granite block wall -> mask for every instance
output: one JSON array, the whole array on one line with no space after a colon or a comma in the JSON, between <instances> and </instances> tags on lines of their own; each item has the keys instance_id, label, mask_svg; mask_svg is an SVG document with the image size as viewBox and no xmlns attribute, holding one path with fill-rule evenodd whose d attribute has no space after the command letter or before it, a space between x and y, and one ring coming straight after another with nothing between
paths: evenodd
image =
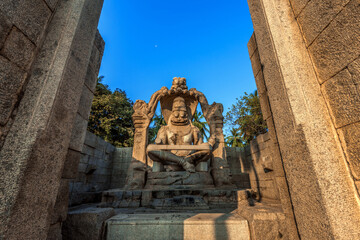
<instances>
[{"instance_id":1,"label":"granite block wall","mask_svg":"<svg viewBox=\"0 0 360 240\"><path fill-rule=\"evenodd\" d=\"M68 159L77 159L77 146L81 145L86 127L86 106L91 105L91 94L86 93L84 86L87 78L94 85L96 81L96 68L92 77L88 77L89 62L100 64L92 55L94 47L102 44L96 44L96 32L102 6L102 0L91 1L87 0L72 1L60 0L20 0L10 1L0 1L0 157L1 161L0 188L2 193L0 197L0 238L9 239L46 239L61 239L60 231L61 223L66 216L67 206L68 184L74 169L63 167L72 165L64 161ZM78 135L71 136L76 129Z\"/></svg>"},{"instance_id":2,"label":"granite block wall","mask_svg":"<svg viewBox=\"0 0 360 240\"><path fill-rule=\"evenodd\" d=\"M113 158L116 148L99 137L87 131L82 149L79 163L77 168L76 179L70 180L69 189L70 187L69 204L71 206L93 202L100 201L101 197L101 192L110 188L113 168Z\"/></svg>"},{"instance_id":3,"label":"granite block wall","mask_svg":"<svg viewBox=\"0 0 360 240\"><path fill-rule=\"evenodd\" d=\"M115 152L114 153L113 162L113 166L111 182L111 188L121 188L125 186L127 176L129 167L130 167L130 163L132 159L132 154L133 148L131 147L127 147L129 148L117 148Z\"/></svg>"},{"instance_id":4,"label":"granite block wall","mask_svg":"<svg viewBox=\"0 0 360 240\"><path fill-rule=\"evenodd\" d=\"M301 30L308 51L310 55L317 74L317 79L329 110L348 163L351 175L357 188L358 194L360 190L360 114L360 16L360 3L356 0L344 0L322 1L315 0L309 1L303 1L293 0L291 1L295 16Z\"/></svg>"},{"instance_id":5,"label":"granite block wall","mask_svg":"<svg viewBox=\"0 0 360 240\"><path fill-rule=\"evenodd\" d=\"M17 108L26 88L26 84L31 73L31 68L37 53L42 45L45 35L45 31L54 13L57 1L52 1L51 5L48 1L43 0L25 1L20 1L4 0L0 2L0 149L3 145L7 134L11 127L17 112Z\"/></svg>"},{"instance_id":6,"label":"granite block wall","mask_svg":"<svg viewBox=\"0 0 360 240\"><path fill-rule=\"evenodd\" d=\"M260 95L261 107L269 128L270 140L280 161L273 160L276 183L284 212L287 213L288 229L292 239L359 239L358 226L360 222L360 211L356 186L356 166L358 162L358 119L359 113L357 83L357 60L359 56L359 1L346 0L342 1L292 0L288 1L276 0L248 0L255 33L250 40L248 46L256 82Z\"/></svg>"}]
</instances>

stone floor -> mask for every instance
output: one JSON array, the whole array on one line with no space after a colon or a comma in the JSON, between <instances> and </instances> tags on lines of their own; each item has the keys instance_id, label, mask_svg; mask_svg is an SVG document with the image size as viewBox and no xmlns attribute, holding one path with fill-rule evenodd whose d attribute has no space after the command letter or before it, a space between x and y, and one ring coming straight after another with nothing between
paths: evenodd
<instances>
[{"instance_id":1,"label":"stone floor","mask_svg":"<svg viewBox=\"0 0 360 240\"><path fill-rule=\"evenodd\" d=\"M205 239L210 240L214 239L245 240L251 239L247 220L239 215L230 213L197 213L183 212L181 213L146 213L124 214L118 214L106 221L106 240L122 239L127 240L134 240L138 239L145 240L170 240L168 239L179 240L185 239L192 240Z\"/></svg>"}]
</instances>

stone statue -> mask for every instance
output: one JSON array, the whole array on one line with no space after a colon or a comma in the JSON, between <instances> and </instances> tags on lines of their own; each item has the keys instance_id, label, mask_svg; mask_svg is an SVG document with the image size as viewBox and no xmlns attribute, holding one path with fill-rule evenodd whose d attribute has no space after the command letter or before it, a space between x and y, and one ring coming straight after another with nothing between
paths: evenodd
<instances>
[{"instance_id":1,"label":"stone statue","mask_svg":"<svg viewBox=\"0 0 360 240\"><path fill-rule=\"evenodd\" d=\"M191 117L185 103L185 99L179 95L173 100L172 107L172 111L169 117L166 121L167 125L162 127L158 132L155 142L158 145L177 145L182 147L171 150L164 150L159 149L154 145L149 145L147 152L149 157L154 161L170 165L170 166L175 164L190 172L195 172L195 165L201 162L205 162L210 158L211 146L209 143L203 143L203 139L198 128L191 123ZM177 170L177 168L168 167L168 170ZM195 145L202 145L203 148L196 148ZM192 148L188 147L192 145ZM166 148L171 149L171 147Z\"/></svg>"},{"instance_id":2,"label":"stone statue","mask_svg":"<svg viewBox=\"0 0 360 240\"><path fill-rule=\"evenodd\" d=\"M148 103L141 100L137 100L134 105L133 123L135 127L133 157L131 164L126 186L127 189L141 189L146 185L151 187L155 184L165 186L184 185L197 187L214 185L218 186L231 185L230 180L230 171L227 162L224 149L223 118L222 114L223 110L222 104L216 103L209 105L205 95L195 89L188 90L185 78L179 78L175 77L171 89L163 87L158 91L154 93ZM158 132L155 144L147 145L148 132L148 128L160 100L161 110L167 125L162 127ZM193 116L199 103L205 118L210 128L210 137L207 143L204 143L199 130L191 122Z\"/></svg>"}]
</instances>

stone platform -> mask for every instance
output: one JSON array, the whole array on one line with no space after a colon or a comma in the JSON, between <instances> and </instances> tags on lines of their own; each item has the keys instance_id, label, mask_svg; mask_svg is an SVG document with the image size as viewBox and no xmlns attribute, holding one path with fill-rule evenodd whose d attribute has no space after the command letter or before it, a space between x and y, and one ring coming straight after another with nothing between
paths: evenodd
<instances>
[{"instance_id":1,"label":"stone platform","mask_svg":"<svg viewBox=\"0 0 360 240\"><path fill-rule=\"evenodd\" d=\"M131 190L115 189L104 191L102 195L102 201L99 205L99 207L128 208L148 207L158 209L180 210L203 209L226 208L236 208L239 201L246 199L246 189L213 189L203 189L199 190L191 189L154 190L145 189L143 190Z\"/></svg>"},{"instance_id":2,"label":"stone platform","mask_svg":"<svg viewBox=\"0 0 360 240\"><path fill-rule=\"evenodd\" d=\"M106 221L106 240L113 240L117 239L128 240L132 239L151 240L155 239L160 240L184 240L200 239L213 240L217 239L238 240L250 240L250 234L247 220L239 215L230 213L164 213L158 214L154 213L152 214L119 214L111 218Z\"/></svg>"}]
</instances>

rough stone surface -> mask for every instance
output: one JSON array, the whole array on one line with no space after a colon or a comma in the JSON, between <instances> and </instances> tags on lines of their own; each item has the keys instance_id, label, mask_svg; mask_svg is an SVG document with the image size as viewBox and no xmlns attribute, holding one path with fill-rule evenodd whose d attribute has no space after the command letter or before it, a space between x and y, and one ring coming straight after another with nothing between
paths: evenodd
<instances>
[{"instance_id":1,"label":"rough stone surface","mask_svg":"<svg viewBox=\"0 0 360 240\"><path fill-rule=\"evenodd\" d=\"M321 83L325 81L333 76L358 57L360 53L360 15L358 14L360 11L360 6L357 0L351 0L322 33L318 37L309 48L309 50L316 68Z\"/></svg>"},{"instance_id":2,"label":"rough stone surface","mask_svg":"<svg viewBox=\"0 0 360 240\"><path fill-rule=\"evenodd\" d=\"M17 95L20 91L25 79L26 73L10 62L6 59L0 55L0 125L5 125L9 118L17 100Z\"/></svg>"},{"instance_id":3,"label":"rough stone surface","mask_svg":"<svg viewBox=\"0 0 360 240\"><path fill-rule=\"evenodd\" d=\"M91 208L79 209L70 209L67 219L63 224L62 230L63 238L65 240L98 240L103 239L102 237L104 233L104 222L116 214L113 208L103 208L89 207Z\"/></svg>"},{"instance_id":4,"label":"rough stone surface","mask_svg":"<svg viewBox=\"0 0 360 240\"><path fill-rule=\"evenodd\" d=\"M33 56L35 49L35 45L21 32L16 28L14 27L11 31L1 51L1 54L6 57L12 62L16 64L23 69L26 70L31 62L33 58Z\"/></svg>"},{"instance_id":5,"label":"rough stone surface","mask_svg":"<svg viewBox=\"0 0 360 240\"><path fill-rule=\"evenodd\" d=\"M285 216L281 209L281 205L272 203L268 203L264 204L260 203L256 203L255 206L241 206L236 212L248 220L248 222L251 235L251 239L261 240L276 239L291 239L286 230L285 220Z\"/></svg>"},{"instance_id":6,"label":"rough stone surface","mask_svg":"<svg viewBox=\"0 0 360 240\"><path fill-rule=\"evenodd\" d=\"M58 192L57 197L55 204L54 209L51 215L51 219L50 223L51 225L55 224L59 222L63 222L66 219L68 207L69 185L69 180L66 179L62 179L60 185Z\"/></svg>"},{"instance_id":7,"label":"rough stone surface","mask_svg":"<svg viewBox=\"0 0 360 240\"><path fill-rule=\"evenodd\" d=\"M87 125L88 123L87 119L84 118L78 113L77 112L76 116L73 129L70 143L69 148L73 150L81 152L85 138Z\"/></svg>"},{"instance_id":8,"label":"rough stone surface","mask_svg":"<svg viewBox=\"0 0 360 240\"><path fill-rule=\"evenodd\" d=\"M353 81L352 76L347 69L345 69L330 79L325 82L322 86L322 90L328 101L330 111L331 111L335 124L336 128L337 128L356 122L360 121L360 95L358 89L358 84L360 80L356 82Z\"/></svg>"},{"instance_id":9,"label":"rough stone surface","mask_svg":"<svg viewBox=\"0 0 360 240\"><path fill-rule=\"evenodd\" d=\"M311 1L309 0L290 0L295 16L298 16L300 13L308 3L309 2Z\"/></svg>"},{"instance_id":10,"label":"rough stone surface","mask_svg":"<svg viewBox=\"0 0 360 240\"><path fill-rule=\"evenodd\" d=\"M30 38L33 43L37 44L40 39L49 19L51 14L51 11L43 0L34 0L30 1L16 0L4 0L0 2L0 8L6 15L10 22L11 22Z\"/></svg>"},{"instance_id":11,"label":"rough stone surface","mask_svg":"<svg viewBox=\"0 0 360 240\"><path fill-rule=\"evenodd\" d=\"M336 16L350 0L321 1L323 0L312 0L307 4L300 14L297 19L304 35L304 38L308 47L313 41L321 32Z\"/></svg>"},{"instance_id":12,"label":"rough stone surface","mask_svg":"<svg viewBox=\"0 0 360 240\"><path fill-rule=\"evenodd\" d=\"M50 225L50 215L55 203L60 183L60 178L71 134L71 130L79 101L81 90L78 86L82 87L96 31L102 3L101 1L84 1L62 1L46 31L47 35L36 59L23 97L20 103L15 120L10 129L0 153L2 164L0 171L1 192L0 199L2 203L0 207L0 237L7 239L45 239ZM0 7L9 17L10 21L35 43L42 37L42 31L46 28L50 10L44 1L0 1Z\"/></svg>"},{"instance_id":13,"label":"rough stone surface","mask_svg":"<svg viewBox=\"0 0 360 240\"><path fill-rule=\"evenodd\" d=\"M50 9L54 11L57 3L59 1L57 0L45 0Z\"/></svg>"},{"instance_id":14,"label":"rough stone surface","mask_svg":"<svg viewBox=\"0 0 360 240\"><path fill-rule=\"evenodd\" d=\"M54 224L50 226L48 235L46 239L49 240L60 240L64 239L62 237L61 229L62 229L61 223L58 223Z\"/></svg>"},{"instance_id":15,"label":"rough stone surface","mask_svg":"<svg viewBox=\"0 0 360 240\"><path fill-rule=\"evenodd\" d=\"M11 23L2 11L0 9L0 49L2 48L5 41L11 29L12 25Z\"/></svg>"},{"instance_id":16,"label":"rough stone surface","mask_svg":"<svg viewBox=\"0 0 360 240\"><path fill-rule=\"evenodd\" d=\"M251 61L252 68L253 70L254 76L258 76L257 75L260 71L262 69L261 62L259 54L258 49L256 49L250 59Z\"/></svg>"},{"instance_id":17,"label":"rough stone surface","mask_svg":"<svg viewBox=\"0 0 360 240\"><path fill-rule=\"evenodd\" d=\"M66 154L66 159L64 165L64 169L62 174L62 178L68 179L72 179L76 178L78 172L78 168L80 160L82 156L83 155L79 152L69 149L67 155Z\"/></svg>"},{"instance_id":18,"label":"rough stone surface","mask_svg":"<svg viewBox=\"0 0 360 240\"><path fill-rule=\"evenodd\" d=\"M84 119L89 119L91 106L92 106L92 101L94 96L93 94L86 85L84 85L80 100L78 112L83 118Z\"/></svg>"},{"instance_id":19,"label":"rough stone surface","mask_svg":"<svg viewBox=\"0 0 360 240\"><path fill-rule=\"evenodd\" d=\"M246 220L240 216L236 215L219 213L201 213L197 214L183 213L169 213L165 214L119 214L106 221L107 229L106 239L110 240L121 239L150 239L157 239L161 240L174 239L174 240L181 239L210 239L230 239L244 240L250 239L250 235L248 225Z\"/></svg>"},{"instance_id":20,"label":"rough stone surface","mask_svg":"<svg viewBox=\"0 0 360 240\"><path fill-rule=\"evenodd\" d=\"M249 3L261 60L264 66L263 71L280 149L290 193L290 201L292 205L300 238L305 239L319 238L330 239L344 239L359 238L358 230L360 212L357 197L354 193L353 183L347 170L346 163L329 113L324 98L321 93L319 83L301 33L288 1L271 1L253 0ZM350 63L344 59L339 59L338 56L343 54L347 57L351 55L358 56L356 48L360 45L356 42L358 37L356 25L358 14L355 16L351 9L356 9L354 2L350 2L328 27L315 41L310 48L323 37L327 41L326 48L321 47L322 56L318 58L312 54L313 60L319 68L317 61L329 59L333 63L342 61L347 63L341 67L321 66L324 70L334 71L334 74L328 74L329 78ZM343 49L337 48L338 44L336 36L341 32L340 40L354 42L346 43ZM332 24L342 25L341 29L331 29ZM324 34L335 34L327 39ZM350 31L349 26L355 27ZM346 17L341 14L348 13Z\"/></svg>"},{"instance_id":21,"label":"rough stone surface","mask_svg":"<svg viewBox=\"0 0 360 240\"><path fill-rule=\"evenodd\" d=\"M353 124L341 128L337 130L339 134L342 145L348 161L350 165L350 169L351 171L353 176L358 180L360 180L360 126L360 122Z\"/></svg>"},{"instance_id":22,"label":"rough stone surface","mask_svg":"<svg viewBox=\"0 0 360 240\"><path fill-rule=\"evenodd\" d=\"M68 155L71 154L76 161L80 156L80 161L76 168L66 172L70 175L76 174L77 178L71 181L70 186L70 206L75 206L84 203L92 203L98 201L100 201L101 191L109 189L112 180L112 173L120 168L113 168L114 161L113 158L113 153L116 148L99 137L90 132L86 132L84 144L82 148L82 152L80 153L76 151L69 150Z\"/></svg>"}]
</instances>

